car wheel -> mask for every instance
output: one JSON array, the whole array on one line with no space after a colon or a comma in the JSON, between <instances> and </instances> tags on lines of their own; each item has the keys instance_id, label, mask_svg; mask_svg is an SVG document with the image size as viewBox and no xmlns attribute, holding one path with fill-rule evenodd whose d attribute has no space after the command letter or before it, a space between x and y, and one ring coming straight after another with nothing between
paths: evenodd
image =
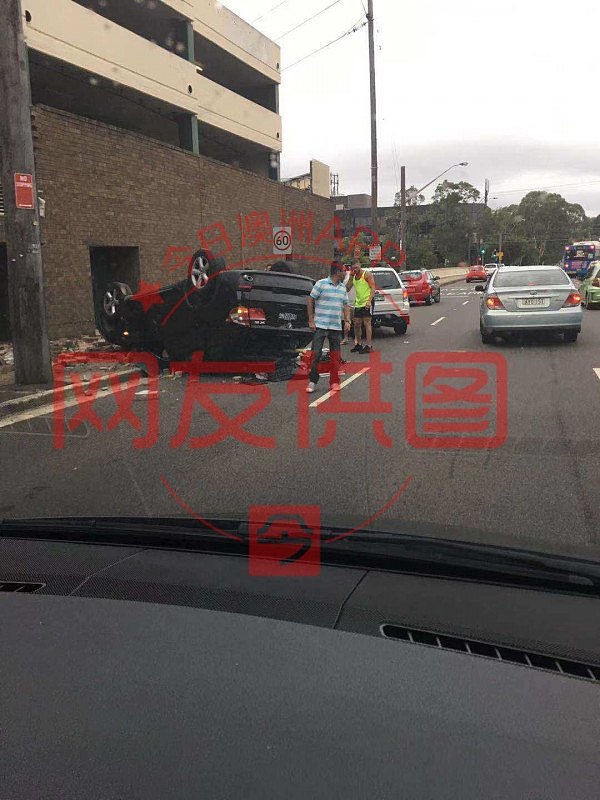
<instances>
[{"instance_id":1,"label":"car wheel","mask_svg":"<svg viewBox=\"0 0 600 800\"><path fill-rule=\"evenodd\" d=\"M113 282L108 285L103 296L102 305L102 311L103 317L107 320L112 321L116 319L118 315L120 305L124 299L132 294L130 287L126 284L117 282Z\"/></svg>"},{"instance_id":2,"label":"car wheel","mask_svg":"<svg viewBox=\"0 0 600 800\"><path fill-rule=\"evenodd\" d=\"M124 346L126 341L122 334L123 328L121 320L121 311L123 300L132 294L130 287L126 284L118 282L112 282L107 285L101 300L96 317L99 331L106 340L112 344L116 344L120 346Z\"/></svg>"},{"instance_id":3,"label":"car wheel","mask_svg":"<svg viewBox=\"0 0 600 800\"><path fill-rule=\"evenodd\" d=\"M424 302L425 302L426 305L431 305L433 301L432 300L432 296L430 296L426 298Z\"/></svg>"},{"instance_id":4,"label":"car wheel","mask_svg":"<svg viewBox=\"0 0 600 800\"><path fill-rule=\"evenodd\" d=\"M577 341L578 335L578 331L566 331L564 334L564 341L567 343L574 343Z\"/></svg>"},{"instance_id":5,"label":"car wheel","mask_svg":"<svg viewBox=\"0 0 600 800\"><path fill-rule=\"evenodd\" d=\"M491 334L484 328L480 324L480 329L481 339L483 344L491 344L494 342L494 338L493 334Z\"/></svg>"},{"instance_id":6,"label":"car wheel","mask_svg":"<svg viewBox=\"0 0 600 800\"><path fill-rule=\"evenodd\" d=\"M435 303L439 303L441 299L441 294L439 291L438 294L433 298Z\"/></svg>"},{"instance_id":7,"label":"car wheel","mask_svg":"<svg viewBox=\"0 0 600 800\"><path fill-rule=\"evenodd\" d=\"M189 272L188 275L191 285L195 290L203 287L208 283L211 272L211 266L210 259L206 251L200 250L195 252L190 260Z\"/></svg>"},{"instance_id":8,"label":"car wheel","mask_svg":"<svg viewBox=\"0 0 600 800\"><path fill-rule=\"evenodd\" d=\"M407 323L404 321L402 321L397 323L393 326L394 332L396 335L401 336L405 334L407 330Z\"/></svg>"}]
</instances>

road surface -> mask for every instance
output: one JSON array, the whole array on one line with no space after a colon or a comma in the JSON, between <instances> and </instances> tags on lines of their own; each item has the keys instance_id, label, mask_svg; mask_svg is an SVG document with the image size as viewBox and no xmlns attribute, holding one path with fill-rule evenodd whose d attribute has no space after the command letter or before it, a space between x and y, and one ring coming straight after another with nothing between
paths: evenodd
<instances>
[{"instance_id":1,"label":"road surface","mask_svg":"<svg viewBox=\"0 0 600 800\"><path fill-rule=\"evenodd\" d=\"M597 557L600 550L600 311L585 311L583 332L576 344L530 338L509 344L482 346L478 328L479 297L472 286L460 283L444 288L440 305L412 307L410 331L402 338L385 329L376 335L375 346L394 371L382 377L382 397L394 410L384 414L326 414L319 411L328 392L328 377L322 379L308 411L313 445L308 449L298 448L298 393L289 393L287 383L270 384L271 402L246 427L254 434L275 439L275 447L263 448L230 437L210 447L170 446L181 422L186 380L160 378L160 437L151 449L134 450L134 431L123 423L110 433L83 426L66 436L63 450L53 447L51 408L30 412L33 416L1 429L2 485L0 517L84 516L184 516L192 511L198 515L247 517L251 505L319 505L324 521L344 520L350 525L381 515L372 526L487 542L525 544L546 550L575 547ZM430 351L451 351L500 354L508 366L508 425L506 442L500 449L421 449L410 446L405 437L405 361L411 353ZM368 357L345 353L347 358L365 365L365 373L343 377L342 401L367 401L369 389ZM219 427L207 410L195 407L190 435L205 436ZM232 417L241 412L255 397L227 396L214 399ZM315 439L325 431L326 420L337 419L336 439L327 447L319 448ZM94 405L104 425L116 408L112 397L105 397ZM373 435L372 421L380 417L393 446L383 447ZM147 400L138 396L134 409L144 417ZM405 482L407 487L388 507Z\"/></svg>"}]
</instances>

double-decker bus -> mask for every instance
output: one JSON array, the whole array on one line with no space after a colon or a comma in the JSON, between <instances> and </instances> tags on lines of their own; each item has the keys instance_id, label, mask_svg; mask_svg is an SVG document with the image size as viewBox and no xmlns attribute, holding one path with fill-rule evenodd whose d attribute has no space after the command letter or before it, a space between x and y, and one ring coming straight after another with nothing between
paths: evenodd
<instances>
[{"instance_id":1,"label":"double-decker bus","mask_svg":"<svg viewBox=\"0 0 600 800\"><path fill-rule=\"evenodd\" d=\"M565 247L565 251L563 259L563 269L571 276L583 278L587 272L591 261L600 260L600 241L583 241L574 243Z\"/></svg>"}]
</instances>

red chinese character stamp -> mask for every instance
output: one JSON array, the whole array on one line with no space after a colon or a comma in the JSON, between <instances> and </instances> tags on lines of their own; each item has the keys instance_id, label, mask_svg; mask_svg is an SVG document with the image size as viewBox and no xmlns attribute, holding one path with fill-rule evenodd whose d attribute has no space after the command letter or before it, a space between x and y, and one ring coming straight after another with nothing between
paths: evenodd
<instances>
[{"instance_id":1,"label":"red chinese character stamp","mask_svg":"<svg viewBox=\"0 0 600 800\"><path fill-rule=\"evenodd\" d=\"M256 576L317 576L320 572L320 506L252 506L249 511L249 566L250 574Z\"/></svg>"},{"instance_id":2,"label":"red chinese character stamp","mask_svg":"<svg viewBox=\"0 0 600 800\"><path fill-rule=\"evenodd\" d=\"M54 363L53 426L53 441L55 449L63 449L65 444L65 430L72 433L80 426L88 424L100 432L113 430L122 422L131 426L139 435L133 439L134 449L146 449L156 445L159 435L159 405L158 384L159 366L157 358L151 354L142 352L132 353L117 352L113 353L65 353L58 356ZM72 371L74 367L91 364L108 366L116 364L123 367L141 365L141 369L122 380L122 376L112 373L108 374L108 384L117 408L104 425L95 407L102 381L107 376L100 372L94 372L89 381L84 381L79 373ZM147 404L147 421L145 427L142 419L134 410L134 402L145 373L147 377L147 389L144 394ZM65 396L68 382L72 388L74 402ZM67 420L66 409L76 407L75 413Z\"/></svg>"},{"instance_id":3,"label":"red chinese character stamp","mask_svg":"<svg viewBox=\"0 0 600 800\"><path fill-rule=\"evenodd\" d=\"M472 352L420 352L409 355L406 364L406 387L405 432L408 443L413 447L421 449L495 449L501 447L507 439L508 416L507 361L501 354Z\"/></svg>"},{"instance_id":4,"label":"red chinese character stamp","mask_svg":"<svg viewBox=\"0 0 600 800\"><path fill-rule=\"evenodd\" d=\"M202 381L202 374L209 372L219 374L251 374L259 372L270 373L274 372L275 366L273 362L216 362L204 363L204 353L196 352L190 362L175 362L171 365L174 370L189 373L184 399L183 409L177 433L171 438L171 448L181 447L189 437L194 410L196 404L207 411L213 420L219 424L219 428L212 433L202 436L190 436L189 445L191 449L206 448L217 444L230 437L254 447L273 449L277 446L275 438L254 434L245 429L245 425L267 407L272 399L269 387L262 385L253 386ZM211 398L215 395L228 396L253 395L257 398L253 403L242 411L231 417Z\"/></svg>"}]
</instances>

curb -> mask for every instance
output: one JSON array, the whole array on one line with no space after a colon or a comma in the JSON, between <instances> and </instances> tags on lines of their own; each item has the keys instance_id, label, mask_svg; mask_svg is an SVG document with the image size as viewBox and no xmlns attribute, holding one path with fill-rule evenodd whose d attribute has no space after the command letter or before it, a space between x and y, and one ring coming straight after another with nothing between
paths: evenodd
<instances>
[{"instance_id":1,"label":"curb","mask_svg":"<svg viewBox=\"0 0 600 800\"><path fill-rule=\"evenodd\" d=\"M53 402L55 392L57 387L40 391L32 394L6 401L0 402L0 420L6 419L7 417L40 407ZM108 372L100 379L99 388L103 389L108 387L109 379L109 375L117 375L122 378L127 377L140 371L139 367L135 366L118 371ZM67 384L64 388L64 400L71 400L74 396L73 388L71 384ZM87 387L91 384L91 380L82 382L82 387Z\"/></svg>"}]
</instances>

